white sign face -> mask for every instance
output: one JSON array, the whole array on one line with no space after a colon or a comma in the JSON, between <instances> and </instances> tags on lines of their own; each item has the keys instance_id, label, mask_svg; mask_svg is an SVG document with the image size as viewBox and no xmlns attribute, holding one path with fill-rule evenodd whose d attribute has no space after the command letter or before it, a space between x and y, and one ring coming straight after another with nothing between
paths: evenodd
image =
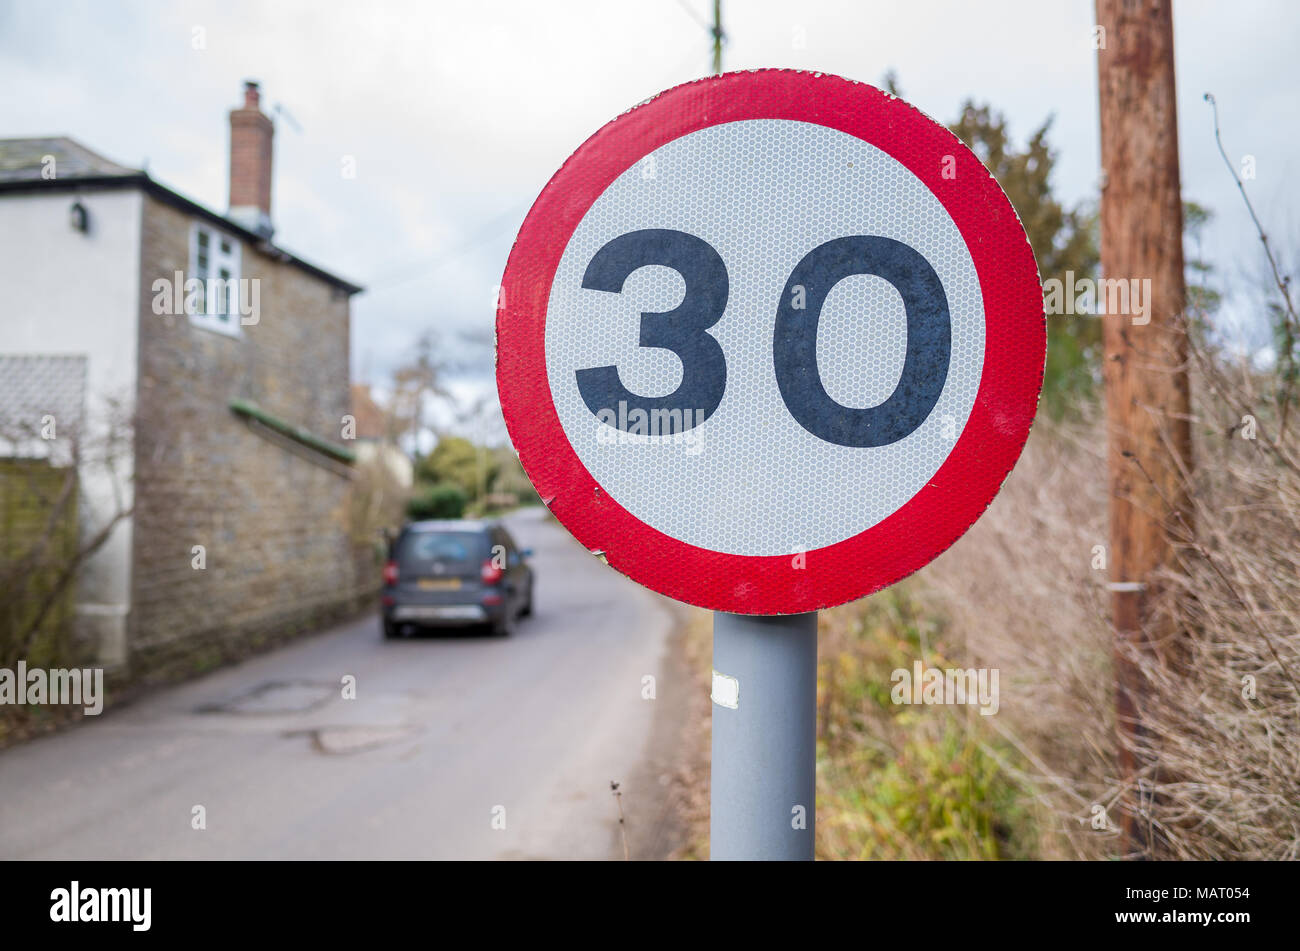
<instances>
[{"instance_id":1,"label":"white sign face","mask_svg":"<svg viewBox=\"0 0 1300 951\"><path fill-rule=\"evenodd\" d=\"M1033 253L1011 205L978 159L952 133L893 96L826 74L758 69L676 87L615 119L579 148L545 188L522 226L503 279L497 324L497 379L505 419L525 470L552 512L585 546L649 588L702 607L751 614L795 613L843 603L901 579L941 553L985 510L1021 451L1037 406L1045 354L1045 321Z\"/></svg>"},{"instance_id":2,"label":"white sign face","mask_svg":"<svg viewBox=\"0 0 1300 951\"><path fill-rule=\"evenodd\" d=\"M620 175L582 217L563 254L548 301L545 344L550 393L566 436L582 463L609 495L645 524L690 545L735 555L782 555L822 548L869 529L906 503L931 479L955 444L974 404L983 364L984 312L978 276L960 232L940 202L910 170L870 143L826 126L787 120L746 120L708 127L669 142ZM949 305L952 356L941 393L923 422L903 439L873 448L830 442L801 425L783 402L772 360L777 307L792 271L811 250L843 235L884 235L914 249L934 267ZM684 301L683 275L659 264L629 273L620 294L584 288L583 277L597 253L618 237L647 229L672 229L701 239L716 251L726 266L729 290L724 313L707 331L725 354L725 392L717 408L695 427L649 437L610 425L588 407L577 384L580 369L613 365L627 391L645 397L666 397L683 383L683 359L672 350L639 345L642 314L670 312ZM900 383L908 338L903 299L896 287L878 275L845 276L827 293L819 315L802 312L816 324L817 368L827 395L844 407L865 408L883 404ZM607 407L616 420L634 411L624 400ZM683 406L701 417L707 407Z\"/></svg>"}]
</instances>

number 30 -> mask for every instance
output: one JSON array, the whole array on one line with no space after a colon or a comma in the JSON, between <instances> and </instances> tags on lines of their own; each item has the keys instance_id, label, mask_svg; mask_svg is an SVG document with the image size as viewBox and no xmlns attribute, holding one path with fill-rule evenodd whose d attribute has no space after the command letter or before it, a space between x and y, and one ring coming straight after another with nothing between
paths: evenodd
<instances>
[{"instance_id":1,"label":"number 30","mask_svg":"<svg viewBox=\"0 0 1300 951\"><path fill-rule=\"evenodd\" d=\"M887 237L858 235L833 239L813 249L798 263L788 278L777 309L773 342L774 371L784 404L799 425L825 441L849 447L881 447L905 438L921 425L936 405L947 378L951 355L951 318L941 280L925 257L908 245ZM590 260L581 285L587 289L620 293L628 276L643 266L662 265L680 273L687 287L681 304L669 312L642 312L638 345L667 349L682 359L682 382L672 394L645 398L626 389L613 365L575 371L581 399L595 415L624 401L631 410L697 410L681 414L688 427L700 424L717 410L726 388L726 361L721 346L708 331L723 316L729 295L728 271L718 252L703 239L677 230L649 229L627 233L606 243ZM818 324L826 296L839 281L854 275L877 275L892 284L902 297L906 316L907 342L903 369L897 387L883 403L869 408L846 407L831 398L822 384L816 357Z\"/></svg>"}]
</instances>

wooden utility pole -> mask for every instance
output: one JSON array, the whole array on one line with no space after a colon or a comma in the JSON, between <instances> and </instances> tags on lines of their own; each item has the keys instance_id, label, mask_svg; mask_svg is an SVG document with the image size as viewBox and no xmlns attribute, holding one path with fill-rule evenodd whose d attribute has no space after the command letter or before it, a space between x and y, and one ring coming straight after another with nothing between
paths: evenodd
<instances>
[{"instance_id":1,"label":"wooden utility pole","mask_svg":"<svg viewBox=\"0 0 1300 951\"><path fill-rule=\"evenodd\" d=\"M713 7L713 25L711 31L713 39L712 70L713 74L718 75L722 73L722 49L724 34L722 27L721 10L721 0L714 0Z\"/></svg>"},{"instance_id":2,"label":"wooden utility pole","mask_svg":"<svg viewBox=\"0 0 1300 951\"><path fill-rule=\"evenodd\" d=\"M1125 280L1131 290L1150 289L1141 314L1129 294L1130 316L1106 314L1102 319L1110 481L1110 571L1115 648L1119 768L1129 787L1119 819L1123 855L1149 858L1160 849L1145 819L1156 763L1142 725L1143 676L1132 658L1136 649L1157 663L1178 664L1177 633L1152 614L1159 593L1154 573L1173 559L1173 537L1186 537L1191 529L1186 503L1186 477L1192 465L1180 183L1171 0L1096 0L1102 167L1101 262L1103 281ZM1107 299L1105 283L1097 299Z\"/></svg>"}]
</instances>

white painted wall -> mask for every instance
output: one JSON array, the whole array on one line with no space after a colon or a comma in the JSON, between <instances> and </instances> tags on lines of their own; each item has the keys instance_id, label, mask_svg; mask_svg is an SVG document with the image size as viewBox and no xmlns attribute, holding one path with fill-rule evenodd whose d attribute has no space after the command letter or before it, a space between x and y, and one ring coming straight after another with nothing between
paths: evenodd
<instances>
[{"instance_id":1,"label":"white painted wall","mask_svg":"<svg viewBox=\"0 0 1300 951\"><path fill-rule=\"evenodd\" d=\"M88 356L87 409L90 448L101 442L111 411L110 401L117 400L128 421L134 408L138 362L142 196L138 190L0 194L0 352L15 354L79 354ZM126 661L126 620L130 604L132 526L129 519L120 522L112 536L86 567L76 596L79 632L99 644L100 662L110 666ZM101 530L115 506L115 489L126 507L133 503L133 459L128 449L117 453L113 466L103 464L103 450L82 466L79 506L83 539ZM90 229L85 235L71 228L68 211L76 200L89 210Z\"/></svg>"},{"instance_id":2,"label":"white painted wall","mask_svg":"<svg viewBox=\"0 0 1300 951\"><path fill-rule=\"evenodd\" d=\"M360 439L354 444L357 460L363 466L375 465L383 466L402 487L409 489L414 485L414 466L409 456L394 444L373 439Z\"/></svg>"}]
</instances>

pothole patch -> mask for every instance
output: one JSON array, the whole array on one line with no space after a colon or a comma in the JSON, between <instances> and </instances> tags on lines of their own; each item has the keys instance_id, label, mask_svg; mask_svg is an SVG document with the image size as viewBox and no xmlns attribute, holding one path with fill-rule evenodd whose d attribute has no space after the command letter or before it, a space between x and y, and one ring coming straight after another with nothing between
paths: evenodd
<instances>
[{"instance_id":1,"label":"pothole patch","mask_svg":"<svg viewBox=\"0 0 1300 951\"><path fill-rule=\"evenodd\" d=\"M287 737L307 736L314 750L325 755L346 755L364 752L395 743L412 736L418 732L415 727L408 725L382 726L361 725L346 726L329 726L287 732Z\"/></svg>"},{"instance_id":2,"label":"pothole patch","mask_svg":"<svg viewBox=\"0 0 1300 951\"><path fill-rule=\"evenodd\" d=\"M250 715L282 715L308 712L325 704L338 694L338 686L333 684L301 680L269 681L228 700L200 707L196 712Z\"/></svg>"}]
</instances>

